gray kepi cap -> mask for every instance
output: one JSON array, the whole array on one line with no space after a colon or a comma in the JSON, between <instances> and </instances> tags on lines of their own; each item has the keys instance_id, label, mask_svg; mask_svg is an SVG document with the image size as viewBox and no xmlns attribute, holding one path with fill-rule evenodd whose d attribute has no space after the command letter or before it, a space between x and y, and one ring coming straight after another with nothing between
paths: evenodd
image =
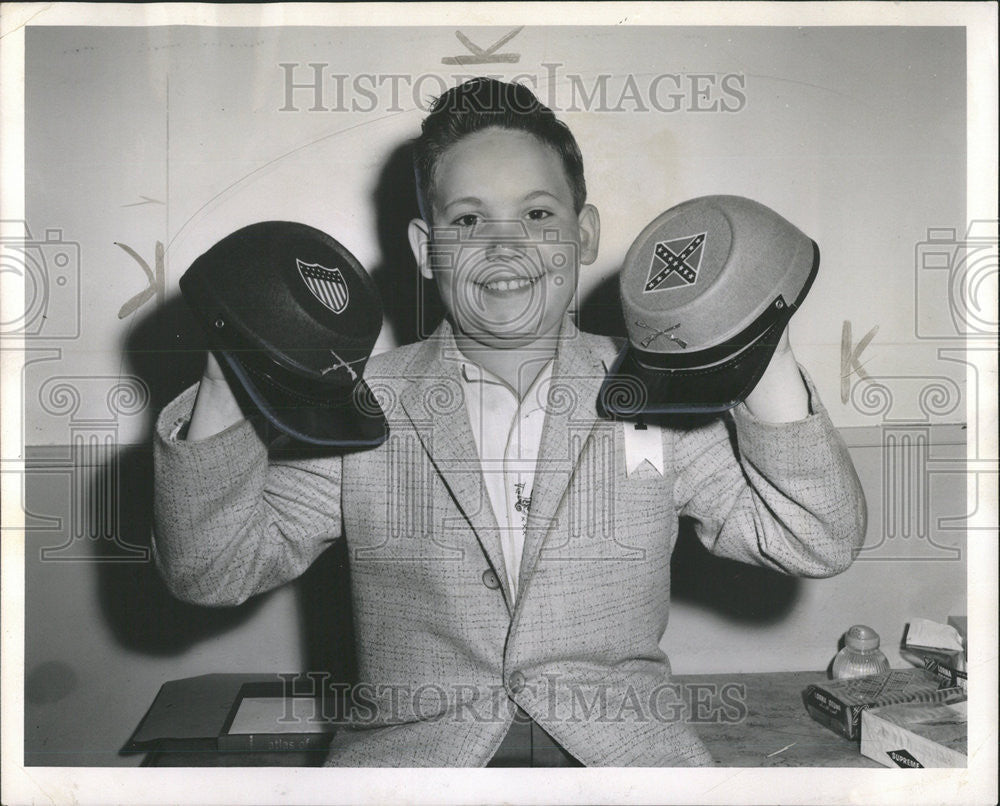
<instances>
[{"instance_id":1,"label":"gray kepi cap","mask_svg":"<svg viewBox=\"0 0 1000 806\"><path fill-rule=\"evenodd\" d=\"M608 372L596 405L601 416L628 419L647 414L713 413L728 410L744 399L759 381L792 314L801 305L818 271L819 251L815 243L791 223L763 204L739 196L715 195L688 200L659 215L642 232L628 251L620 276L620 295L629 339Z\"/></svg>"}]
</instances>

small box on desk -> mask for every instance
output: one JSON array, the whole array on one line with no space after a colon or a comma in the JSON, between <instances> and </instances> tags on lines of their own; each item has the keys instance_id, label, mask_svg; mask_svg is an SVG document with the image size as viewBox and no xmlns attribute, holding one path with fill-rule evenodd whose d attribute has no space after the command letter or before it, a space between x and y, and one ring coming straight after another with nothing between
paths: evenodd
<instances>
[{"instance_id":1,"label":"small box on desk","mask_svg":"<svg viewBox=\"0 0 1000 806\"><path fill-rule=\"evenodd\" d=\"M956 687L968 689L967 662L967 621L963 618L949 617L948 624L944 625L924 619L914 619L908 624L900 651L905 659L937 675L941 688Z\"/></svg>"},{"instance_id":2,"label":"small box on desk","mask_svg":"<svg viewBox=\"0 0 1000 806\"><path fill-rule=\"evenodd\" d=\"M964 693L955 692L952 696L939 703L904 703L865 711L862 716L861 749L862 754L888 767L915 768L963 768L967 766L967 738L968 732L967 699Z\"/></svg>"},{"instance_id":3,"label":"small box on desk","mask_svg":"<svg viewBox=\"0 0 1000 806\"><path fill-rule=\"evenodd\" d=\"M937 702L948 695L939 692L939 682L936 675L923 669L890 670L884 673L863 677L818 682L807 687L803 693L806 709L815 720L848 739L859 740L861 735L861 717L863 712L871 708L906 702Z\"/></svg>"}]
</instances>

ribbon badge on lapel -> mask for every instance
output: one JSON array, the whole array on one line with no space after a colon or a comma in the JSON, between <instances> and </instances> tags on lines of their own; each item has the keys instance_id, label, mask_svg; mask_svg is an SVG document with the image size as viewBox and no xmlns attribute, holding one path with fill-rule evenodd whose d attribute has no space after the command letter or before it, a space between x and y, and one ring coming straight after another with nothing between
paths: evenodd
<instances>
[{"instance_id":1,"label":"ribbon badge on lapel","mask_svg":"<svg viewBox=\"0 0 1000 806\"><path fill-rule=\"evenodd\" d=\"M631 476L635 473L639 472L647 465L662 477L664 473L664 464L661 427L653 425L648 425L643 428L637 428L633 422L622 422L626 471L626 476Z\"/></svg>"}]
</instances>

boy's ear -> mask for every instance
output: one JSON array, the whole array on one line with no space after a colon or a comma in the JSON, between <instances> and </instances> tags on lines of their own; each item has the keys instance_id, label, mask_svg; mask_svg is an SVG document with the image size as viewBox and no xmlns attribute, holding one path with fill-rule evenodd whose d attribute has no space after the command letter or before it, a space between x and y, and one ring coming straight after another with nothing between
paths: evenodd
<instances>
[{"instance_id":1,"label":"boy's ear","mask_svg":"<svg viewBox=\"0 0 1000 806\"><path fill-rule=\"evenodd\" d=\"M585 204L578 216L578 220L580 231L580 264L589 265L597 259L600 233L600 222L598 210L591 204Z\"/></svg>"},{"instance_id":2,"label":"boy's ear","mask_svg":"<svg viewBox=\"0 0 1000 806\"><path fill-rule=\"evenodd\" d=\"M410 247L422 276L427 279L434 279L430 266L429 257L429 246L430 240L429 227L423 219L415 218L410 221L408 227L408 236Z\"/></svg>"}]
</instances>

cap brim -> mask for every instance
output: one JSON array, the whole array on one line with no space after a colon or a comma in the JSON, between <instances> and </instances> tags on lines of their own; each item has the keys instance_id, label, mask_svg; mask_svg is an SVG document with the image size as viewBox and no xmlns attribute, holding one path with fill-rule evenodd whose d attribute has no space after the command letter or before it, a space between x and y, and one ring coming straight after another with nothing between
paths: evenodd
<instances>
[{"instance_id":1,"label":"cap brim","mask_svg":"<svg viewBox=\"0 0 1000 806\"><path fill-rule=\"evenodd\" d=\"M222 355L226 364L258 409L277 429L298 441L313 445L353 449L371 448L382 444L388 436L388 427L383 413L370 389L363 380L359 380L353 389L346 389L342 396L333 396L321 403L312 404L268 381L266 377L252 371L228 350L222 349L216 351Z\"/></svg>"},{"instance_id":2,"label":"cap brim","mask_svg":"<svg viewBox=\"0 0 1000 806\"><path fill-rule=\"evenodd\" d=\"M734 355L714 365L673 369L655 368L642 363L633 347L629 343L621 350L609 371L598 395L597 410L602 417L628 419L647 414L707 414L727 411L742 401L758 383L772 356L789 317L782 317L752 343Z\"/></svg>"}]
</instances>

